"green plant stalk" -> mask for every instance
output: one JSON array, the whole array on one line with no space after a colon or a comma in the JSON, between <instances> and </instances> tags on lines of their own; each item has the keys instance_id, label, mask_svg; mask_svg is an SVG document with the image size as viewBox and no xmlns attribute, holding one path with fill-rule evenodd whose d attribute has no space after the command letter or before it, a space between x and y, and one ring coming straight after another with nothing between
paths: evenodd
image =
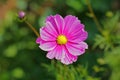
<instances>
[{"instance_id":1,"label":"green plant stalk","mask_svg":"<svg viewBox=\"0 0 120 80\"><path fill-rule=\"evenodd\" d=\"M34 32L37 37L40 37L39 33L37 31L29 22L25 20L24 22L27 24L30 29Z\"/></svg>"},{"instance_id":2,"label":"green plant stalk","mask_svg":"<svg viewBox=\"0 0 120 80\"><path fill-rule=\"evenodd\" d=\"M102 33L102 29L100 24L93 10L91 5L90 0L86 0L87 5L89 10L93 17L93 19L99 31Z\"/></svg>"}]
</instances>

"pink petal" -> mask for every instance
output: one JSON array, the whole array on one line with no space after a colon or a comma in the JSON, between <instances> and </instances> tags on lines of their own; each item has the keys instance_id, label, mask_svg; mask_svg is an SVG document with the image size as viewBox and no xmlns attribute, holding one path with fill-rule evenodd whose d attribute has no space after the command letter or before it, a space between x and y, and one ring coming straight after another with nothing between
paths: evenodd
<instances>
[{"instance_id":1,"label":"pink petal","mask_svg":"<svg viewBox=\"0 0 120 80\"><path fill-rule=\"evenodd\" d=\"M74 33L82 29L83 27L84 29L84 25L80 23L80 22L77 18L71 25L71 26L68 31L68 33Z\"/></svg>"},{"instance_id":2,"label":"pink petal","mask_svg":"<svg viewBox=\"0 0 120 80\"><path fill-rule=\"evenodd\" d=\"M57 45L56 42L52 41L54 42L45 42L41 43L39 47L43 50L45 51L49 51L54 49Z\"/></svg>"},{"instance_id":3,"label":"pink petal","mask_svg":"<svg viewBox=\"0 0 120 80\"><path fill-rule=\"evenodd\" d=\"M56 59L59 60L62 58L63 54L62 52L63 50L61 46L62 45L58 45L55 50L56 55L55 56Z\"/></svg>"},{"instance_id":4,"label":"pink petal","mask_svg":"<svg viewBox=\"0 0 120 80\"><path fill-rule=\"evenodd\" d=\"M47 17L46 22L46 26L48 22L49 23L48 26L50 26L52 31L53 31L58 34L58 29L55 21L54 16L50 15L52 16ZM48 27L46 27L50 29L49 30L51 29Z\"/></svg>"},{"instance_id":5,"label":"pink petal","mask_svg":"<svg viewBox=\"0 0 120 80\"><path fill-rule=\"evenodd\" d=\"M78 57L73 55L69 53L69 59L70 57L72 61L75 62L77 61Z\"/></svg>"},{"instance_id":6,"label":"pink petal","mask_svg":"<svg viewBox=\"0 0 120 80\"><path fill-rule=\"evenodd\" d=\"M54 51L49 51L46 56L47 58L52 59L54 58L56 54L54 53L52 52Z\"/></svg>"},{"instance_id":7,"label":"pink petal","mask_svg":"<svg viewBox=\"0 0 120 80\"><path fill-rule=\"evenodd\" d=\"M42 39L45 41L55 41L56 39L56 37L52 35L48 32L46 31L46 27L44 27L40 29L41 40Z\"/></svg>"},{"instance_id":8,"label":"pink petal","mask_svg":"<svg viewBox=\"0 0 120 80\"><path fill-rule=\"evenodd\" d=\"M77 56L82 54L86 51L84 50L88 48L88 45L86 43L82 42L78 43L80 44L71 43L67 43L66 46L67 50L68 48L69 53L75 56Z\"/></svg>"},{"instance_id":9,"label":"pink petal","mask_svg":"<svg viewBox=\"0 0 120 80\"><path fill-rule=\"evenodd\" d=\"M61 62L64 64L69 65L67 64L72 64L74 62L68 57L70 56L66 55L70 53L65 53L65 57L61 59Z\"/></svg>"},{"instance_id":10,"label":"pink petal","mask_svg":"<svg viewBox=\"0 0 120 80\"><path fill-rule=\"evenodd\" d=\"M46 24L46 28L44 29L52 35L55 36L59 35L58 34L55 24L54 26L51 22L47 21Z\"/></svg>"},{"instance_id":11,"label":"pink petal","mask_svg":"<svg viewBox=\"0 0 120 80\"><path fill-rule=\"evenodd\" d=\"M68 35L68 41L75 43L78 43L87 39L88 35L88 33L82 29L82 30L72 34L72 33Z\"/></svg>"},{"instance_id":12,"label":"pink petal","mask_svg":"<svg viewBox=\"0 0 120 80\"><path fill-rule=\"evenodd\" d=\"M39 44L45 43L45 41L40 38L42 37L38 37L36 40L36 43Z\"/></svg>"},{"instance_id":13,"label":"pink petal","mask_svg":"<svg viewBox=\"0 0 120 80\"><path fill-rule=\"evenodd\" d=\"M69 29L70 29L72 25L75 21L79 21L80 22L77 17L70 15L69 15L64 18L65 24L64 32L67 33Z\"/></svg>"},{"instance_id":14,"label":"pink petal","mask_svg":"<svg viewBox=\"0 0 120 80\"><path fill-rule=\"evenodd\" d=\"M36 43L39 44L41 43L41 38L39 36L36 40Z\"/></svg>"},{"instance_id":15,"label":"pink petal","mask_svg":"<svg viewBox=\"0 0 120 80\"><path fill-rule=\"evenodd\" d=\"M77 20L71 27L68 33L71 34L76 35L74 34L78 34L82 32L83 32L84 28L84 25L80 23L77 23Z\"/></svg>"},{"instance_id":16,"label":"pink petal","mask_svg":"<svg viewBox=\"0 0 120 80\"><path fill-rule=\"evenodd\" d=\"M64 64L68 65L74 63L71 61L70 60L66 54L65 57L66 58L64 58L60 61Z\"/></svg>"},{"instance_id":17,"label":"pink petal","mask_svg":"<svg viewBox=\"0 0 120 80\"><path fill-rule=\"evenodd\" d=\"M61 16L57 14L57 15L54 16L54 18L57 28L59 32L59 34L61 34L64 28L64 19L61 17L63 16Z\"/></svg>"},{"instance_id":18,"label":"pink petal","mask_svg":"<svg viewBox=\"0 0 120 80\"><path fill-rule=\"evenodd\" d=\"M88 49L88 47L87 43L83 42L79 42L81 43L77 43L79 44L81 48Z\"/></svg>"},{"instance_id":19,"label":"pink petal","mask_svg":"<svg viewBox=\"0 0 120 80\"><path fill-rule=\"evenodd\" d=\"M69 64L73 64L71 63L76 62L78 57L76 56L71 55L70 53L66 53L64 58L62 58L61 62L64 64L68 65Z\"/></svg>"},{"instance_id":20,"label":"pink petal","mask_svg":"<svg viewBox=\"0 0 120 80\"><path fill-rule=\"evenodd\" d=\"M47 53L47 57L50 59L53 59L54 57L58 60L60 60L61 59L63 54L62 55L62 50L63 50L61 46L59 45L57 45L55 49L54 47L54 50L52 50Z\"/></svg>"},{"instance_id":21,"label":"pink petal","mask_svg":"<svg viewBox=\"0 0 120 80\"><path fill-rule=\"evenodd\" d=\"M64 57L62 57L61 62L64 64L69 65L67 64L71 64L76 61L77 61L77 56L72 55L68 52L66 48L64 46L64 48L63 52L64 50L63 54L64 52Z\"/></svg>"}]
</instances>

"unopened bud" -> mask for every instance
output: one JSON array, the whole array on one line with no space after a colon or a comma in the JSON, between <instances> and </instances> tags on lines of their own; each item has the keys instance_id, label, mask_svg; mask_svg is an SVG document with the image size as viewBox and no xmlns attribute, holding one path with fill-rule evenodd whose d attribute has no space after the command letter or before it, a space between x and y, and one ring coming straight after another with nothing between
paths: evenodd
<instances>
[{"instance_id":1,"label":"unopened bud","mask_svg":"<svg viewBox=\"0 0 120 80\"><path fill-rule=\"evenodd\" d=\"M25 16L25 12L21 11L18 13L18 17L21 19L23 19Z\"/></svg>"}]
</instances>

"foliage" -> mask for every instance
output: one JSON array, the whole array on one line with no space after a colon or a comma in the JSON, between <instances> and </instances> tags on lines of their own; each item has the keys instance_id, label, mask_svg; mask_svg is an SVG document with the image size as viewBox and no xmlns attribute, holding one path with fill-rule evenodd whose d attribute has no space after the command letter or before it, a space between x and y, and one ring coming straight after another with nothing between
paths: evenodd
<instances>
[{"instance_id":1,"label":"foliage","mask_svg":"<svg viewBox=\"0 0 120 80\"><path fill-rule=\"evenodd\" d=\"M115 16L110 19L110 18L105 21L104 20L103 26L104 26L101 34L103 35L96 35L94 47L97 46L99 46L101 50L102 49L106 50L114 48L115 45L119 45L120 43L120 39L119 32L120 34L119 30L120 30L119 26L119 22L120 16L119 17L120 13L118 12Z\"/></svg>"},{"instance_id":2,"label":"foliage","mask_svg":"<svg viewBox=\"0 0 120 80\"><path fill-rule=\"evenodd\" d=\"M56 77L55 76L56 80L101 80L98 78L96 78L89 75L87 71L88 68L81 65L76 66L76 67L72 65L68 66L62 64L58 62L55 62L54 59L51 63L51 65L43 64L43 66L49 70L47 71L53 73L54 77L55 75Z\"/></svg>"},{"instance_id":3,"label":"foliage","mask_svg":"<svg viewBox=\"0 0 120 80\"><path fill-rule=\"evenodd\" d=\"M110 78L110 80L119 80L120 78L120 71L119 73L120 65L119 61L120 57L120 35L119 37L120 31L120 12L117 12L110 20L110 18L105 21L103 25L104 25L103 33L101 35L97 35L95 39L95 43L94 46L99 46L101 50L102 49L104 50L104 54L105 54L104 58L106 62L110 67L112 70L112 74Z\"/></svg>"}]
</instances>

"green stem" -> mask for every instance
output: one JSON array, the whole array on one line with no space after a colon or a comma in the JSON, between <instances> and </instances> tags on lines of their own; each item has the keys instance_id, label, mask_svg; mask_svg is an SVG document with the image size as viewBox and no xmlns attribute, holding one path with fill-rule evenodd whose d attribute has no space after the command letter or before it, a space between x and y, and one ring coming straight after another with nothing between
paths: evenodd
<instances>
[{"instance_id":1,"label":"green stem","mask_svg":"<svg viewBox=\"0 0 120 80\"><path fill-rule=\"evenodd\" d=\"M34 32L37 37L40 37L39 33L37 31L29 22L25 20L25 22L32 31Z\"/></svg>"},{"instance_id":2,"label":"green stem","mask_svg":"<svg viewBox=\"0 0 120 80\"><path fill-rule=\"evenodd\" d=\"M94 22L95 22L97 27L100 32L102 32L102 29L100 24L96 16L95 15L91 5L90 0L86 0L88 8L93 17Z\"/></svg>"}]
</instances>

